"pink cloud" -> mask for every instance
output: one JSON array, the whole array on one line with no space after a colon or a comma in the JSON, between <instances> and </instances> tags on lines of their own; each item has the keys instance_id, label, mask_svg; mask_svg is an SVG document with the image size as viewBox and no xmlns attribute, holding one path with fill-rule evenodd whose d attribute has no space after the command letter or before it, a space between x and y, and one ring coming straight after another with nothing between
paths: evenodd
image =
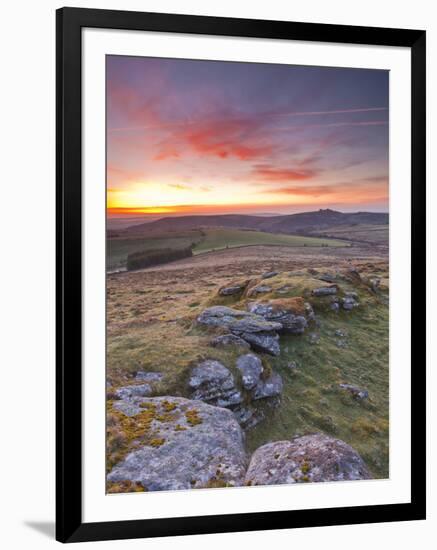
<instances>
[{"instance_id":1,"label":"pink cloud","mask_svg":"<svg viewBox=\"0 0 437 550\"><path fill-rule=\"evenodd\" d=\"M306 184L291 186L287 186L276 188L270 188L259 191L261 193L279 195L292 195L313 198L318 198L328 196L333 200L352 202L355 201L361 202L365 201L369 202L386 200L388 195L388 187L383 177L370 177L348 182L341 182L333 184L317 185Z\"/></svg>"},{"instance_id":2,"label":"pink cloud","mask_svg":"<svg viewBox=\"0 0 437 550\"><path fill-rule=\"evenodd\" d=\"M304 187L285 187L281 188L262 191L263 193L286 194L301 196L305 196L318 197L324 195L329 195L337 192L339 190L335 187L323 186L306 186Z\"/></svg>"},{"instance_id":3,"label":"pink cloud","mask_svg":"<svg viewBox=\"0 0 437 550\"><path fill-rule=\"evenodd\" d=\"M262 158L272 153L273 146L268 143L259 143L258 138L254 133L259 126L254 120L241 118L242 119L228 119L200 121L184 125L176 125L172 127L170 135L160 147L154 160L161 160L182 155L182 152L189 152L204 156L210 156L225 159L232 157L245 161Z\"/></svg>"},{"instance_id":4,"label":"pink cloud","mask_svg":"<svg viewBox=\"0 0 437 550\"><path fill-rule=\"evenodd\" d=\"M180 158L180 153L173 147L164 147L159 151L158 155L157 153L153 159L154 160L163 160L172 159L172 158L176 159Z\"/></svg>"},{"instance_id":5,"label":"pink cloud","mask_svg":"<svg viewBox=\"0 0 437 550\"><path fill-rule=\"evenodd\" d=\"M296 169L284 168L277 168L267 164L259 164L254 166L253 173L254 176L260 179L268 181L298 181L311 179L316 175L316 171L311 169L301 168Z\"/></svg>"}]
</instances>

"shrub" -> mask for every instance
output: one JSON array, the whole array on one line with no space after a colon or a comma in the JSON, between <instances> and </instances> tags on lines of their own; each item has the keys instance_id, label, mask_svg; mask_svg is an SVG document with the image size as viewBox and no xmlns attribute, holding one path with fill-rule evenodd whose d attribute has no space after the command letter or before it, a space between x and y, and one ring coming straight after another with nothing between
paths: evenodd
<instances>
[{"instance_id":1,"label":"shrub","mask_svg":"<svg viewBox=\"0 0 437 550\"><path fill-rule=\"evenodd\" d=\"M132 270L150 267L170 262L176 260L193 256L192 255L192 246L184 248L176 249L151 249L129 254L127 258L127 270Z\"/></svg>"}]
</instances>

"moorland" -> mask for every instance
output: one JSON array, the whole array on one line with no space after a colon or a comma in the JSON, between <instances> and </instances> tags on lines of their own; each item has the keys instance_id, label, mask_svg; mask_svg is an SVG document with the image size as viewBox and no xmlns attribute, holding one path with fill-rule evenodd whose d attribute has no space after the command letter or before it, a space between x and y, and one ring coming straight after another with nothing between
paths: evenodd
<instances>
[{"instance_id":1,"label":"moorland","mask_svg":"<svg viewBox=\"0 0 437 550\"><path fill-rule=\"evenodd\" d=\"M141 491L389 477L389 323L388 215L362 212L349 214L327 210L284 216L248 216L238 215L165 217L150 222L116 227L107 232L107 463L109 492ZM154 254L167 251L153 266L128 270L128 256ZM332 465L326 454L333 447L342 459ZM172 260L171 250L187 250L187 256Z\"/></svg>"}]
</instances>

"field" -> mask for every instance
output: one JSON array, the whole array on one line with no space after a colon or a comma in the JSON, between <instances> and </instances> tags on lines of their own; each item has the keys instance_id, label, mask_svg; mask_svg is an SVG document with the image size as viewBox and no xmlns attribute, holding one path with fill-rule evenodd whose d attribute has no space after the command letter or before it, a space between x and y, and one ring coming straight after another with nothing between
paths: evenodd
<instances>
[{"instance_id":1,"label":"field","mask_svg":"<svg viewBox=\"0 0 437 550\"><path fill-rule=\"evenodd\" d=\"M258 245L301 247L307 246L314 247L331 246L335 247L348 246L344 241L325 238L318 238L294 235L286 235L267 233L259 231L238 230L216 229L204 230L204 236L195 246L193 252L197 254L229 248Z\"/></svg>"},{"instance_id":2,"label":"field","mask_svg":"<svg viewBox=\"0 0 437 550\"><path fill-rule=\"evenodd\" d=\"M262 246L252 246L239 250L225 250L142 271L108 276L108 325L107 372L110 389L130 383L135 372L142 370L162 373L165 377L155 388L156 395L189 396L187 382L192 366L205 359L218 359L237 377L236 360L240 353L236 348L211 348L210 342L212 334L198 325L195 320L205 308L214 305L225 305L244 310L249 300L244 297L220 297L217 289L236 280L250 278L262 283L261 274L274 269L279 274L267 281L271 289L262 300L303 296L312 303L318 323L303 335L281 335L281 351L278 357L260 354L265 370L280 373L284 384L280 407L265 409L266 419L246 432L246 446L249 453L266 442L288 439L300 434L323 432L346 441L358 451L375 478L386 478L388 474L389 395L388 390L388 258L382 254L373 256L364 248L298 248ZM359 294L360 306L353 311L330 312L326 300L311 298L311 289L323 284L320 278L327 274L339 279L342 290ZM369 394L369 399L358 401L339 387L341 383L365 387ZM109 464L113 463L130 450L128 444L123 443L109 454ZM342 277L352 265L359 271L361 279L358 283ZM381 282L377 295L369 288L368 282L376 278Z\"/></svg>"},{"instance_id":3,"label":"field","mask_svg":"<svg viewBox=\"0 0 437 550\"><path fill-rule=\"evenodd\" d=\"M193 244L193 255L230 248L259 245L302 247L340 247L349 246L348 242L337 239L275 234L258 231L223 229L213 229L195 230L176 233L152 233L147 237L113 238L108 240L107 250L108 270L114 270L125 267L128 255L148 249L169 248L184 248Z\"/></svg>"},{"instance_id":4,"label":"field","mask_svg":"<svg viewBox=\"0 0 437 550\"><path fill-rule=\"evenodd\" d=\"M328 237L348 240L352 240L358 242L375 244L380 245L388 245L389 237L389 228L387 224L383 225L374 225L360 224L356 225L332 227L328 229L317 232Z\"/></svg>"},{"instance_id":5,"label":"field","mask_svg":"<svg viewBox=\"0 0 437 550\"><path fill-rule=\"evenodd\" d=\"M112 238L107 240L107 270L113 270L125 267L128 254L134 253L149 249L180 248L184 248L201 239L201 231L187 231L179 234L159 233L147 238Z\"/></svg>"}]
</instances>

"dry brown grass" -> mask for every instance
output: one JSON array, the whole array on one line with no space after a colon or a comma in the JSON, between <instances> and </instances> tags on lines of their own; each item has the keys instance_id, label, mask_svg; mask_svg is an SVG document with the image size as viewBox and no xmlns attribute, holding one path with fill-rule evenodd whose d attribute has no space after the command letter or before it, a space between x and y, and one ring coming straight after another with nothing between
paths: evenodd
<instances>
[{"instance_id":1,"label":"dry brown grass","mask_svg":"<svg viewBox=\"0 0 437 550\"><path fill-rule=\"evenodd\" d=\"M277 358L262 356L265 375L276 370L284 379L284 391L281 406L275 414L248 434L248 444L251 449L267 440L290 437L300 430L321 430L331 431L357 448L363 455L377 476L383 476L387 466L388 441L388 337L387 306L382 294L388 290L388 268L386 258L360 252L363 257L349 259L349 249L313 250L285 251L275 248L273 257L266 246L257 251L232 250L193 259L187 264L182 261L158 269L108 276L107 320L107 377L109 382L108 395L113 398L116 387L133 383L135 373L139 370L161 372L164 376L162 382L154 386L155 395L189 396L188 378L193 365L203 359L217 359L230 368L238 381L239 373L235 365L241 350L235 347L212 348L209 343L215 332L196 325L195 319L206 306L221 303L244 310L248 299L240 295L224 298L218 296L218 289L237 280L253 279L272 288L270 292L255 299L264 301L273 300L282 306L294 307L296 313L302 313L305 300L311 302L322 322L320 346L309 346L307 336L281 338L281 356ZM122 420L120 414L113 409L108 403L108 468L123 457L139 442L159 439L150 428L152 418L159 416L165 420L172 410L151 411L146 408L135 420ZM320 274L344 272L355 265L361 273L361 281L340 280L341 291L358 291L361 305L356 311L334 315L328 310L329 299L314 298L311 294L312 289L328 284L320 280ZM361 405L333 388L340 382L354 383L369 389L371 402ZM347 327L349 335L347 349L338 349L334 329ZM370 291L369 282L374 278L380 278L381 296ZM262 280L261 275L268 271L280 271L276 277ZM291 372L286 366L290 360L298 362L298 368ZM184 418L179 430L189 429L191 424ZM370 433L372 425L377 427L377 433Z\"/></svg>"}]
</instances>

